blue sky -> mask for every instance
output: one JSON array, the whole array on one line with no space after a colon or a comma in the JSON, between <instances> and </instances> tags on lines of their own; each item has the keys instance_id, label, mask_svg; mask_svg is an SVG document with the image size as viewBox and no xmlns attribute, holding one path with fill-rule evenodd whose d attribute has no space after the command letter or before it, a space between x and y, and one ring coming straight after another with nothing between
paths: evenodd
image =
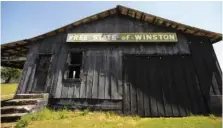
<instances>
[{"instance_id":1,"label":"blue sky","mask_svg":"<svg viewBox=\"0 0 223 128\"><path fill-rule=\"evenodd\" d=\"M222 33L222 2L220 1L214 2L210 1L200 2L187 1L185 2L181 1L177 2L176 1L168 2L155 1L147 2L119 2L115 1L109 2L95 2L91 1L89 2L1 2L1 43L7 43L13 41L30 38L47 32L60 27L68 24L85 17L114 7L119 4L155 15L185 24L216 32ZM220 42L216 44L215 43L214 47L220 63L221 67L223 67L223 52L222 50L223 46L222 42Z\"/></svg>"}]
</instances>

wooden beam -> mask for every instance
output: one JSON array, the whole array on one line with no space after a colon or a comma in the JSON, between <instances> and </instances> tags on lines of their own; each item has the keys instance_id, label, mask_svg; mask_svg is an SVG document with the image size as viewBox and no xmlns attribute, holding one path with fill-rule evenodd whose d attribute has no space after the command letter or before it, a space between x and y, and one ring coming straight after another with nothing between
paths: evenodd
<instances>
[{"instance_id":1,"label":"wooden beam","mask_svg":"<svg viewBox=\"0 0 223 128\"><path fill-rule=\"evenodd\" d=\"M10 52L10 50L20 52L28 52L28 49L21 49L13 48L15 49L10 49L4 50L6 49L1 50L4 52L8 52L6 51Z\"/></svg>"},{"instance_id":2,"label":"wooden beam","mask_svg":"<svg viewBox=\"0 0 223 128\"><path fill-rule=\"evenodd\" d=\"M26 62L20 63L16 65L12 63L10 63L10 64L2 62L1 65L1 66L6 67L16 68L19 69L23 69L23 67L25 63Z\"/></svg>"},{"instance_id":3,"label":"wooden beam","mask_svg":"<svg viewBox=\"0 0 223 128\"><path fill-rule=\"evenodd\" d=\"M2 50L13 49L18 48L22 48L20 47L25 48L29 49L25 46L29 46L27 43L25 44L16 44L13 46L5 46L2 48L0 49Z\"/></svg>"},{"instance_id":4,"label":"wooden beam","mask_svg":"<svg viewBox=\"0 0 223 128\"><path fill-rule=\"evenodd\" d=\"M4 51L1 51L1 53L4 57L5 56L4 53L8 53L10 57L11 56L19 56L17 55L22 56L26 56L28 54L23 53L23 54L16 52L17 53L13 53L6 51L5 50L3 54L2 52Z\"/></svg>"},{"instance_id":5,"label":"wooden beam","mask_svg":"<svg viewBox=\"0 0 223 128\"><path fill-rule=\"evenodd\" d=\"M25 57L2 57L1 60L2 62L15 61L26 61L27 58Z\"/></svg>"}]
</instances>

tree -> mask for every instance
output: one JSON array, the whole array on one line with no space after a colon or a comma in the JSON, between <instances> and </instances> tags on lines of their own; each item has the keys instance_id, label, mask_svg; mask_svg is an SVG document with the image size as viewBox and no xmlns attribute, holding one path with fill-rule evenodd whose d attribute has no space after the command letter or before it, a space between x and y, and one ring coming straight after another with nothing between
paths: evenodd
<instances>
[{"instance_id":1,"label":"tree","mask_svg":"<svg viewBox=\"0 0 223 128\"><path fill-rule=\"evenodd\" d=\"M1 67L1 77L4 81L5 79L5 83L9 83L12 79L18 81L19 78L21 74L21 70L13 68L5 67Z\"/></svg>"}]
</instances>

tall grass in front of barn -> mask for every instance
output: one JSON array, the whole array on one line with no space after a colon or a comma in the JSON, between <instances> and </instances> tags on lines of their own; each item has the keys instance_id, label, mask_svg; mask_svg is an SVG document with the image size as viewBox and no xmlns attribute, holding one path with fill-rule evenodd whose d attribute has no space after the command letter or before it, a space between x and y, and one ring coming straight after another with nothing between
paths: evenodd
<instances>
[{"instance_id":1,"label":"tall grass in front of barn","mask_svg":"<svg viewBox=\"0 0 223 128\"><path fill-rule=\"evenodd\" d=\"M40 126L45 128L49 128L62 127L71 128L75 127L76 128L121 128L125 127L128 128L221 128L222 126L222 121L221 117L216 117L212 115L208 116L194 116L178 118L141 118L138 116L124 116L116 114L112 112L89 112L89 110L79 111L80 110L70 111L65 109L63 110L56 111L45 108L43 111L36 113L26 115L21 118L17 123L16 128L26 128L24 127L33 128L39 128Z\"/></svg>"}]
</instances>

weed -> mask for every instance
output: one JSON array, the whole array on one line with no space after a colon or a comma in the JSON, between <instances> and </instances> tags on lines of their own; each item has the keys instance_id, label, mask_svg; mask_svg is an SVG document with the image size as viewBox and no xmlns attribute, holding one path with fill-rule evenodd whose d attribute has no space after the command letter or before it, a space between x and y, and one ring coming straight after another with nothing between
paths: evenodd
<instances>
[{"instance_id":1,"label":"weed","mask_svg":"<svg viewBox=\"0 0 223 128\"><path fill-rule=\"evenodd\" d=\"M89 109L85 109L81 115L84 116L88 114L89 113Z\"/></svg>"},{"instance_id":2,"label":"weed","mask_svg":"<svg viewBox=\"0 0 223 128\"><path fill-rule=\"evenodd\" d=\"M68 118L68 114L69 114L67 109L62 109L64 110L59 111L59 119L63 119Z\"/></svg>"},{"instance_id":3,"label":"weed","mask_svg":"<svg viewBox=\"0 0 223 128\"><path fill-rule=\"evenodd\" d=\"M215 116L216 115L211 114L210 113L209 118L215 120L219 118Z\"/></svg>"},{"instance_id":4,"label":"weed","mask_svg":"<svg viewBox=\"0 0 223 128\"><path fill-rule=\"evenodd\" d=\"M31 117L33 116L29 115L25 115L19 120L18 121L15 127L16 128L23 128L27 127L29 122L32 118Z\"/></svg>"}]
</instances>

